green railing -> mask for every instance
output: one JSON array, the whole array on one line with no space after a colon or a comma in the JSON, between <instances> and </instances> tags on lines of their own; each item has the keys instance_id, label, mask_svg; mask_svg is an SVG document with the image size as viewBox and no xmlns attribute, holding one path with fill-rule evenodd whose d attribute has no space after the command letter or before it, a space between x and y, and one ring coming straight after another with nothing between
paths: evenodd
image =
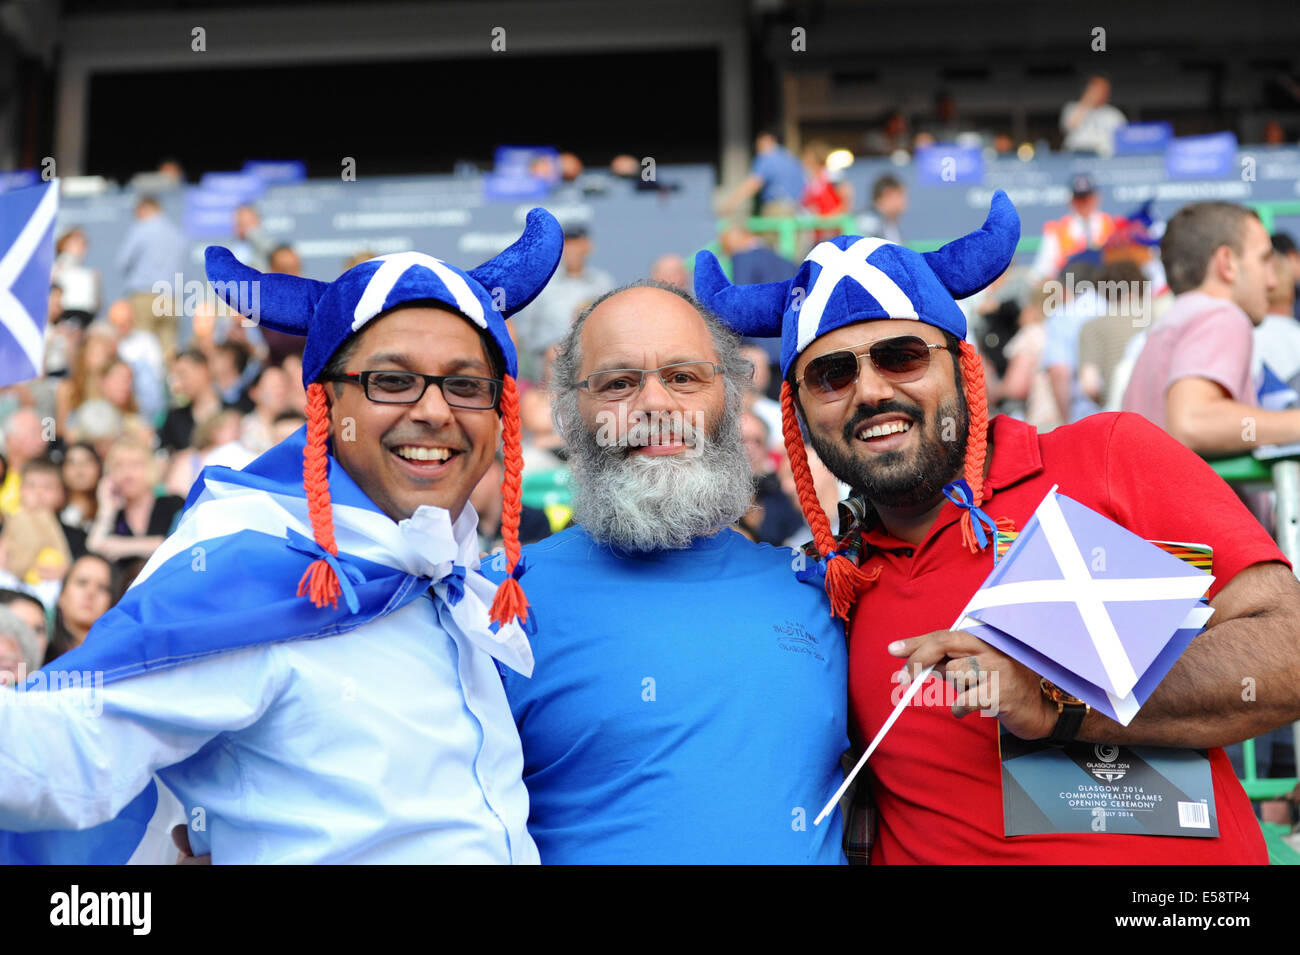
<instances>
[{"instance_id":1,"label":"green railing","mask_svg":"<svg viewBox=\"0 0 1300 955\"><path fill-rule=\"evenodd\" d=\"M1274 482L1273 468L1250 454L1208 461L1212 468L1228 483L1238 488L1272 487ZM1241 783L1249 799L1256 801L1281 798L1295 788L1300 781L1296 778L1258 778L1256 761L1256 739L1249 739L1242 743L1243 773ZM1279 824L1261 823L1272 864L1300 864L1300 855L1283 838L1288 832L1288 828ZM1265 226L1271 229L1272 214L1300 214L1300 202L1294 203L1274 203ZM1287 553L1287 557L1295 564L1299 555ZM1261 221L1265 220L1265 213L1261 211Z\"/></svg>"},{"instance_id":2,"label":"green railing","mask_svg":"<svg viewBox=\"0 0 1300 955\"><path fill-rule=\"evenodd\" d=\"M1272 234L1275 230L1275 224L1277 216L1300 216L1300 200L1292 200L1288 201L1267 201L1249 202L1245 204L1256 211L1266 231Z\"/></svg>"}]
</instances>

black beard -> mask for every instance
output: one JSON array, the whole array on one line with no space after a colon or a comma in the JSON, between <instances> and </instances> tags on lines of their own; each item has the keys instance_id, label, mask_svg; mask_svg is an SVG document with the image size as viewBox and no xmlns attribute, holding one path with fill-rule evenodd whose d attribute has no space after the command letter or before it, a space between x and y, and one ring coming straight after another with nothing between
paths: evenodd
<instances>
[{"instance_id":1,"label":"black beard","mask_svg":"<svg viewBox=\"0 0 1300 955\"><path fill-rule=\"evenodd\" d=\"M921 407L891 400L872 407L861 405L841 433L843 444L825 440L810 429L809 434L814 449L832 474L862 493L870 503L896 509L909 509L932 505L941 498L944 486L962 476L967 445L969 421L964 395L959 388L956 398L940 406L936 418L929 421ZM908 416L921 440L915 452L899 450L874 455L870 466L851 451L857 441L855 431L871 417L890 412ZM955 435L952 441L943 441L939 429L946 419L955 422Z\"/></svg>"}]
</instances>

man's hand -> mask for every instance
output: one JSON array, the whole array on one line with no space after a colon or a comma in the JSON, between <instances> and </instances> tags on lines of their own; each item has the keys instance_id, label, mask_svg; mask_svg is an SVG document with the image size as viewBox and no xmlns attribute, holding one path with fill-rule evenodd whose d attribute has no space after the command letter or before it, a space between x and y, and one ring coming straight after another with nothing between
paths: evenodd
<instances>
[{"instance_id":1,"label":"man's hand","mask_svg":"<svg viewBox=\"0 0 1300 955\"><path fill-rule=\"evenodd\" d=\"M990 710L1013 735L1025 740L1041 739L1051 734L1058 718L1056 708L1042 694L1039 675L965 631L940 630L921 636L892 643L887 649L891 655L907 658L905 669L909 683L920 672L932 665L936 666L938 676L960 691L951 710L959 719L979 710Z\"/></svg>"},{"instance_id":2,"label":"man's hand","mask_svg":"<svg viewBox=\"0 0 1300 955\"><path fill-rule=\"evenodd\" d=\"M177 861L177 865L211 865L211 855L193 856L188 837L188 827L184 825L176 825L171 832L172 839L179 852Z\"/></svg>"}]
</instances>

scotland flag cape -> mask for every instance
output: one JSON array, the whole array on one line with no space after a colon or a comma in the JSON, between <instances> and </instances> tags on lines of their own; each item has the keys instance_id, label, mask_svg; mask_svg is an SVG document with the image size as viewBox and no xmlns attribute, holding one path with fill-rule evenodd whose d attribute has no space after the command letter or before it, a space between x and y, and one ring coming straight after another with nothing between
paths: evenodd
<instances>
[{"instance_id":1,"label":"scotland flag cape","mask_svg":"<svg viewBox=\"0 0 1300 955\"><path fill-rule=\"evenodd\" d=\"M75 684L72 674L101 674L104 684L261 644L340 635L404 607L430 588L475 642L524 675L532 674L532 657L526 636L515 622L493 630L487 615L495 587L477 573L477 541L472 556L461 553L451 534L447 511L424 506L411 518L398 524L382 513L331 456L328 471L339 557L334 558L313 542L302 480L305 427L240 471L219 467L206 468L192 489L179 526L151 558L124 597L95 624L85 643L30 678L23 692L38 692ZM0 832L0 863L121 864L132 859L160 803L156 779L114 820L84 831ZM310 562L323 557L337 563L344 596L335 607L318 608L295 595L295 585Z\"/></svg>"}]
</instances>

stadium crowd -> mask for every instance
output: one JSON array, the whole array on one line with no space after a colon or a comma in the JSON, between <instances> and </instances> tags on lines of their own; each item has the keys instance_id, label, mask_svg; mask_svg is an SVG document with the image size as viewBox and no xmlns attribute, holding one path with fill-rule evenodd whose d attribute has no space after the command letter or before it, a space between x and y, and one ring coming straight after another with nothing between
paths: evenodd
<instances>
[{"instance_id":1,"label":"stadium crowd","mask_svg":"<svg viewBox=\"0 0 1300 955\"><path fill-rule=\"evenodd\" d=\"M11 681L78 645L98 617L114 604L174 526L200 470L212 464L240 468L305 424L301 339L261 328L209 297L179 321L154 288L177 273L185 240L154 199L143 195L116 261L128 293L117 301L100 301L100 276L85 266L87 235L74 225L59 236L49 304L44 377L0 390L0 605L0 680ZM961 304L984 362L991 407L1047 430L1103 410L1136 410L1206 457L1249 452L1255 445L1300 443L1300 326L1296 292L1300 253L1285 231L1268 235L1253 212L1215 201L1185 206L1163 224L1146 212L1122 218L1103 211L1092 179L1075 176L1069 210L1047 225L1031 263L1014 265L992 286ZM854 216L859 232L904 242L908 187L887 174L857 201L822 143L810 143L796 158L771 131L757 136L752 174L721 203L727 219L716 238L738 284L789 279L798 268L752 230L745 214ZM582 308L614 287L586 222L566 223L562 266L513 330L520 352L525 474L563 479L565 444L555 430L547 384L557 347ZM796 547L812 537L801 512L782 438L778 342L751 339L743 353L756 367L740 425L754 480L753 506L736 528L755 541ZM237 209L227 243L241 260L260 269L297 275L301 267L289 236L271 237L251 204ZM501 545L501 460L485 476L474 495L484 553ZM565 508L524 508L520 539L533 542L566 526ZM669 251L646 262L651 279L690 290L688 260ZM847 492L808 450L819 501L830 516ZM1085 128L1072 103L1061 123L1076 140ZM1294 758L1278 733L1279 770L1294 773ZM1105 91L1093 84L1083 99L1104 112ZM1272 519L1268 500L1252 500L1253 509L1267 525ZM801 235L804 251L833 231Z\"/></svg>"}]
</instances>

